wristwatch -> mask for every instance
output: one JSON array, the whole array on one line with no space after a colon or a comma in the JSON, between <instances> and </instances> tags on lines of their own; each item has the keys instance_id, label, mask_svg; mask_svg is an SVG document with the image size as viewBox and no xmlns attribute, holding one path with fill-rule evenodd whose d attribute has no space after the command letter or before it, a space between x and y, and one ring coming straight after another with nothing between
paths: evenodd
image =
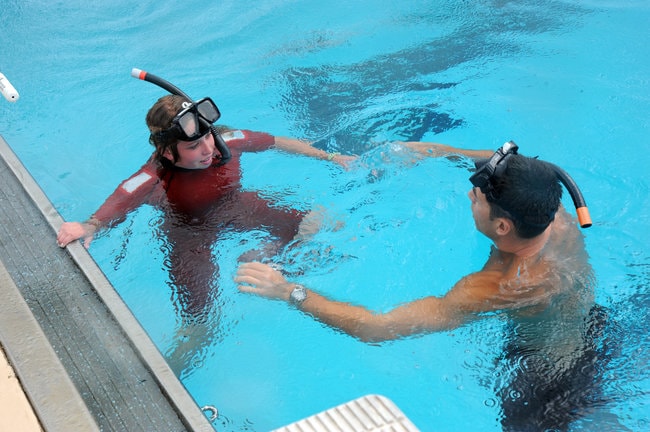
<instances>
[{"instance_id":1,"label":"wristwatch","mask_svg":"<svg viewBox=\"0 0 650 432\"><path fill-rule=\"evenodd\" d=\"M305 287L296 283L293 289L290 294L290 298L289 298L291 303L296 306L300 306L307 296L307 291Z\"/></svg>"}]
</instances>

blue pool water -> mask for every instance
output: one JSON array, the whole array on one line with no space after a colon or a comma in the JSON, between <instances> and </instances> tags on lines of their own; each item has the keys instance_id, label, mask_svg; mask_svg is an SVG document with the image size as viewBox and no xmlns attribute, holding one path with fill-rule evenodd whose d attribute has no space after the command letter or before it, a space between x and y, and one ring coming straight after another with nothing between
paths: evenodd
<instances>
[{"instance_id":1,"label":"blue pool water","mask_svg":"<svg viewBox=\"0 0 650 432\"><path fill-rule=\"evenodd\" d=\"M314 140L320 148L362 155L360 163L347 173L322 162L273 152L248 156L244 162L244 186L304 207L326 206L332 218L346 223L341 230L324 229L306 246L283 257L300 282L336 298L383 310L417 297L443 294L456 280L483 265L490 244L474 230L467 199L467 172L446 161L428 160L413 164L390 140L429 140L470 148L495 148L510 138L516 140L524 154L540 156L565 168L583 188L595 225L584 232L598 280L597 302L608 307L619 326L620 349L604 373L609 401L596 407L574 430L606 430L605 424L619 423L615 429L645 430L648 426L650 340L647 332L650 272L649 128L650 6L644 1L338 1L160 1L62 2L5 0L0 11L0 68L22 95L16 104L0 101L0 131L66 220L86 219L121 180L136 170L150 154L144 122L145 111L163 92L154 86L128 77L133 66L167 77L193 97L213 96L229 125ZM89 250L158 346L178 366L179 375L199 405L215 405L221 412L214 426L221 431L267 431L371 392L389 396L422 431L499 430L499 406L495 394L494 360L501 350L506 329L499 320L485 320L457 330L379 345L364 344L322 326L285 305L239 294L232 281L237 257L256 236L226 239L214 249L221 268L220 291L205 327L189 328L179 321L165 266L164 246L153 233L160 215L145 207L95 242ZM383 172L379 181L369 174L374 168Z\"/></svg>"}]
</instances>

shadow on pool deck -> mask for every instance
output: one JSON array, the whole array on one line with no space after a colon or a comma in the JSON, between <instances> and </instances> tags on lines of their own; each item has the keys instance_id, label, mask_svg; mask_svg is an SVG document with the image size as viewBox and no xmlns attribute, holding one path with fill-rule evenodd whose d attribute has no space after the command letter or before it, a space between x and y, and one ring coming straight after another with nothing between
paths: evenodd
<instances>
[{"instance_id":1,"label":"shadow on pool deck","mask_svg":"<svg viewBox=\"0 0 650 432\"><path fill-rule=\"evenodd\" d=\"M56 245L56 232L63 221L44 194L11 150L5 140L0 135L0 221L0 284L3 300L0 304L0 342L42 426L45 431L214 431L206 417L168 366L164 359L85 249L78 242L63 250Z\"/></svg>"}]
</instances>

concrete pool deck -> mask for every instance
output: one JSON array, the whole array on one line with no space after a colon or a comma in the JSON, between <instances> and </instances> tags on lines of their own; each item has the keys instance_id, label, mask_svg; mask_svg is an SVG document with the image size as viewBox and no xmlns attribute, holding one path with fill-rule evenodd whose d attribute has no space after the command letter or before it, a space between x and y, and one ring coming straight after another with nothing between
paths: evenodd
<instances>
[{"instance_id":1,"label":"concrete pool deck","mask_svg":"<svg viewBox=\"0 0 650 432\"><path fill-rule=\"evenodd\" d=\"M13 369L6 358L4 351L0 350L0 430L15 430L23 432L38 432L42 431L39 421L30 404L17 378Z\"/></svg>"}]
</instances>

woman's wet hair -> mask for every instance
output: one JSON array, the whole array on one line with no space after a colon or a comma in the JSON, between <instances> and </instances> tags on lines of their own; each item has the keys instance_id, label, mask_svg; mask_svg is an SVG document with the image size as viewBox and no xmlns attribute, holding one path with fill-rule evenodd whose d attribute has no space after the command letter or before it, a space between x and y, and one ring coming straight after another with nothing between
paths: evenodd
<instances>
[{"instance_id":1,"label":"woman's wet hair","mask_svg":"<svg viewBox=\"0 0 650 432\"><path fill-rule=\"evenodd\" d=\"M536 159L518 155L512 155L502 176L492 179L492 183L497 193L498 199L494 200L489 200L491 209L490 218L505 217L513 221L517 234L523 238L532 238L542 233L554 219L560 204L563 190L559 180L557 174L550 165Z\"/></svg>"},{"instance_id":2,"label":"woman's wet hair","mask_svg":"<svg viewBox=\"0 0 650 432\"><path fill-rule=\"evenodd\" d=\"M190 102L189 100L181 96L175 95L167 95L160 98L149 110L146 117L146 123L150 131L150 136L149 141L155 148L155 157L159 160L164 160L163 154L169 149L175 162L179 156L177 146L179 140L170 134L160 134L160 132L167 130L172 126L172 121L176 115L183 109L183 103Z\"/></svg>"}]
</instances>

